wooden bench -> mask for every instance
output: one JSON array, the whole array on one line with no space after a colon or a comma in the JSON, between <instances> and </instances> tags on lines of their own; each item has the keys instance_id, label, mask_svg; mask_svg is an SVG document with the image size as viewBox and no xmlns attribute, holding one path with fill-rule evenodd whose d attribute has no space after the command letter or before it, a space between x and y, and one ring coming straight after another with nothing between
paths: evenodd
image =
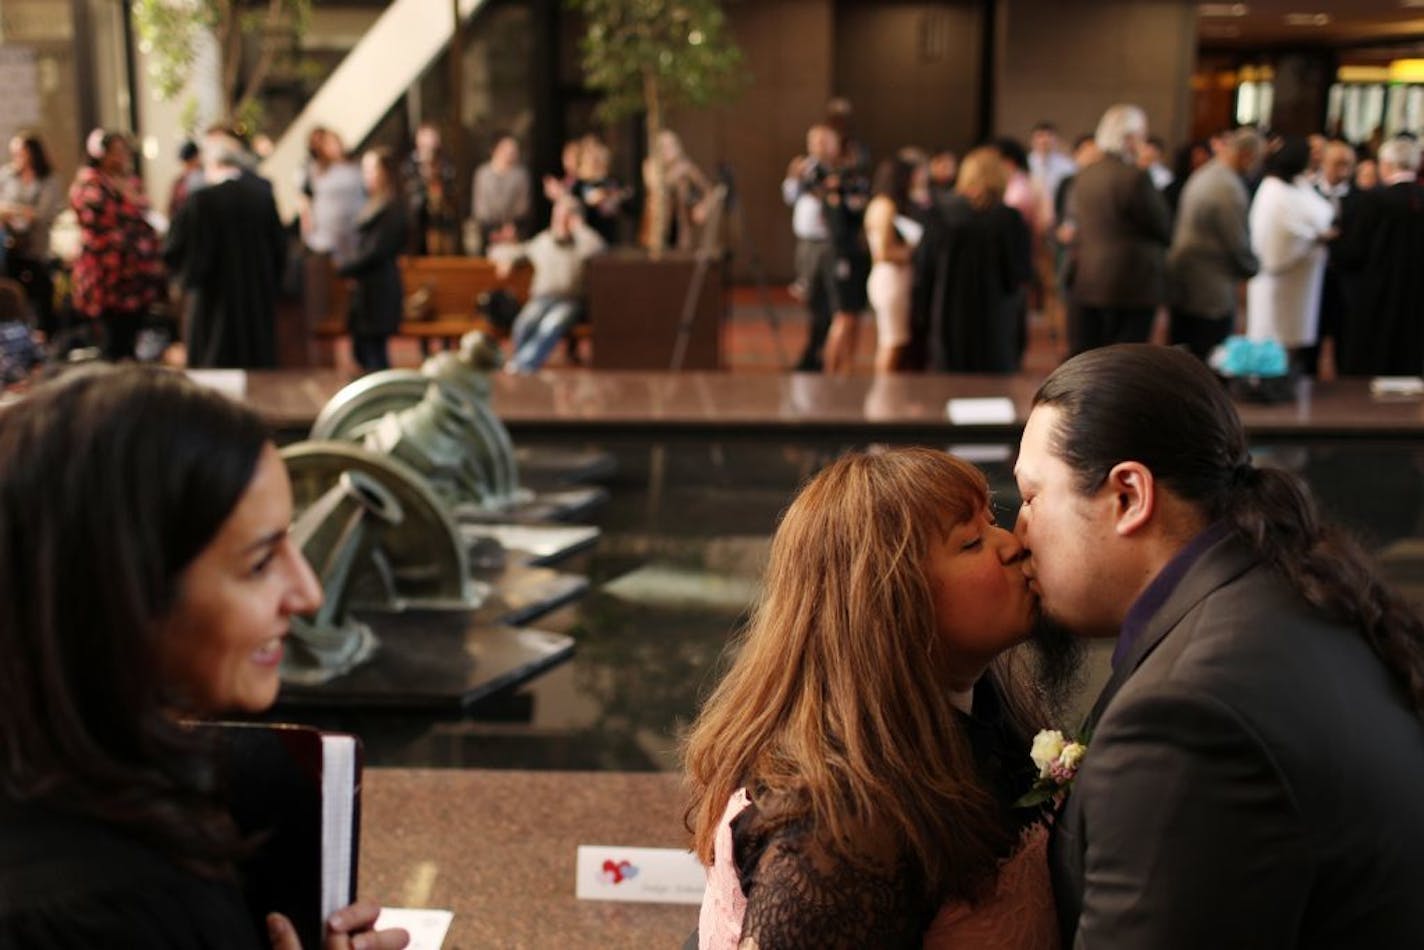
<instances>
[{"instance_id":1,"label":"wooden bench","mask_svg":"<svg viewBox=\"0 0 1424 950\"><path fill-rule=\"evenodd\" d=\"M508 290L521 304L528 298L532 269L526 264L516 265L507 277L501 278L492 262L486 259L460 256L433 256L429 257L401 257L399 261L406 298L424 288L429 295L431 319L402 320L396 335L420 339L423 347L434 338L453 346L464 333L479 329L502 337L477 310L480 295L496 289ZM348 293L345 281L334 277L327 317L314 328L316 337L329 339L347 334L346 316Z\"/></svg>"}]
</instances>

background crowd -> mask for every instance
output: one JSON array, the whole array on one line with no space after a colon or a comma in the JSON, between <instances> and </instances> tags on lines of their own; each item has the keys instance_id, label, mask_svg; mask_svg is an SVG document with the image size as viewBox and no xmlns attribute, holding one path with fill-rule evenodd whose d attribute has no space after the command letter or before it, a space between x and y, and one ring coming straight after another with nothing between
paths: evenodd
<instances>
[{"instance_id":1,"label":"background crowd","mask_svg":"<svg viewBox=\"0 0 1424 950\"><path fill-rule=\"evenodd\" d=\"M906 146L874 167L851 131L848 106L833 102L826 118L808 129L805 152L791 161L782 187L797 243L795 292L805 300L812 328L797 369L849 372L857 327L867 310L874 315L876 371L1015 372L1022 363L1031 315L1046 322L1050 337L1070 354L1117 342L1165 341L1185 346L1204 359L1233 332L1281 344L1294 371L1315 375L1323 370L1345 374L1417 374L1424 366L1424 341L1409 312L1424 290L1413 262L1423 234L1418 143L1407 134L1361 149L1323 136L1291 137L1245 127L1181 146L1169 168L1165 142L1150 134L1145 112L1125 103L1107 109L1094 133L1080 135L1066 149L1051 121L1032 129L1028 145L1003 137L958 156Z\"/></svg>"},{"instance_id":2,"label":"background crowd","mask_svg":"<svg viewBox=\"0 0 1424 950\"><path fill-rule=\"evenodd\" d=\"M1299 373L1418 374L1424 367L1424 334L1409 315L1424 278L1411 264L1424 238L1418 143L1408 134L1360 148L1324 136L1282 137L1247 126L1169 150L1136 106L1111 106L1093 131L1066 144L1051 121L1034 126L1026 144L1002 137L964 153L906 147L876 162L855 135L851 104L834 99L787 169L781 189L796 240L794 296L805 303L811 326L795 370L850 373L865 324L875 332L874 370L1011 373L1021 368L1031 325L1040 320L1059 356L1110 343L1158 339L1186 346L1204 359L1232 333L1278 341ZM94 342L108 359L157 357L169 339L182 337L189 366L275 366L275 305L280 293L302 296L310 328L332 313L335 280L347 280L346 319L356 361L367 371L389 366L388 344L408 305L396 259L403 254L477 254L504 265L522 259L545 271L541 295L520 316L525 372L539 368L583 311L582 268L589 255L620 245L655 243L683 250L704 247L722 191L667 130L643 165L641 190L614 177L611 148L593 134L566 143L560 168L537 178L523 162L518 137L501 134L474 173L464 205L437 125L425 123L404 160L384 147L353 156L335 132L319 127L310 131L298 219L285 229L256 163L271 144L216 127L183 147L166 219L155 214L134 171L131 145L123 134L96 130L84 144L86 163L66 190L38 137L17 134L0 177L4 271L21 286L39 340ZM66 205L75 214L80 247L66 271L51 254L50 229ZM664 233L655 236L646 187L661 177Z\"/></svg>"}]
</instances>

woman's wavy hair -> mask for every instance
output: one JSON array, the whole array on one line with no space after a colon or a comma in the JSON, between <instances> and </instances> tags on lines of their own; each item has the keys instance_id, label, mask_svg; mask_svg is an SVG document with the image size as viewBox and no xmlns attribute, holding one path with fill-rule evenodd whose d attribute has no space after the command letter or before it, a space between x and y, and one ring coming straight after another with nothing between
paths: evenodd
<instances>
[{"instance_id":1,"label":"woman's wavy hair","mask_svg":"<svg viewBox=\"0 0 1424 950\"><path fill-rule=\"evenodd\" d=\"M986 480L976 468L941 451L908 447L876 454L853 453L834 462L807 483L785 513L774 537L761 598L748 625L732 645L736 658L702 709L683 746L689 798L686 820L699 858L711 864L716 831L731 794L745 786L772 828L807 820L828 853L855 866L876 867L866 851L865 829L883 830L920 873L927 897L978 896L993 879L998 859L1011 847L1014 831L1003 824L1001 808L977 778L975 760L950 698L951 655L938 630L926 564L930 546L989 502ZM1026 740L1037 709L1018 651L1010 651L991 670L1017 730Z\"/></svg>"},{"instance_id":2,"label":"woman's wavy hair","mask_svg":"<svg viewBox=\"0 0 1424 950\"><path fill-rule=\"evenodd\" d=\"M183 571L214 537L249 485L268 434L261 420L250 410L171 371L133 366L77 370L42 386L0 416L0 582L7 595L0 599L0 795L103 822L153 846L194 871L221 877L239 846L231 821L212 797L216 776L197 738L174 718L176 700L160 680L160 631L176 600Z\"/></svg>"},{"instance_id":3,"label":"woman's wavy hair","mask_svg":"<svg viewBox=\"0 0 1424 950\"><path fill-rule=\"evenodd\" d=\"M1311 491L1299 477L1280 469L1252 466L1243 425L1223 386L1197 358L1182 350L1148 344L1127 344L1088 351L1064 363L1040 386L1033 404L1054 406L1060 414L1051 442L1053 452L1076 473L1075 488L1086 495L1099 489L1117 463L1132 459L1146 465L1158 483L1197 508L1209 520L1224 520L1315 609L1358 630L1404 690L1416 714L1424 719L1424 622L1405 600L1386 585L1359 544L1322 518Z\"/></svg>"}]
</instances>

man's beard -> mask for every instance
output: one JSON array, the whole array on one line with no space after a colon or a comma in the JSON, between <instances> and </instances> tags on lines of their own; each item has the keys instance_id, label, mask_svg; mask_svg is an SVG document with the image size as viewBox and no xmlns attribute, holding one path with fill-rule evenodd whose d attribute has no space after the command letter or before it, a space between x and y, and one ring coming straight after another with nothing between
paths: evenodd
<instances>
[{"instance_id":1,"label":"man's beard","mask_svg":"<svg viewBox=\"0 0 1424 950\"><path fill-rule=\"evenodd\" d=\"M1064 711L1080 684L1085 649L1082 640L1040 609L1037 615L1030 638L1036 663L1037 679L1052 710L1056 713Z\"/></svg>"}]
</instances>

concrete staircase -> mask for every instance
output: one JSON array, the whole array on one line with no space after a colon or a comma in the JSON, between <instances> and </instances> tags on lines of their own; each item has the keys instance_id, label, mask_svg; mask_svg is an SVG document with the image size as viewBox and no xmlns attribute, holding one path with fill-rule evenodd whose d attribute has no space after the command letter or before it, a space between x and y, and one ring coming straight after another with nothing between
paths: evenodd
<instances>
[{"instance_id":1,"label":"concrete staircase","mask_svg":"<svg viewBox=\"0 0 1424 950\"><path fill-rule=\"evenodd\" d=\"M299 190L299 174L307 156L307 139L311 128L322 125L335 131L348 146L362 142L401 96L416 81L452 39L455 31L454 3L449 0L394 0L318 91L277 143L273 153L262 165L262 173L272 181L279 209L285 221L296 213ZM482 7L486 0L457 0L459 15L466 20Z\"/></svg>"}]
</instances>

